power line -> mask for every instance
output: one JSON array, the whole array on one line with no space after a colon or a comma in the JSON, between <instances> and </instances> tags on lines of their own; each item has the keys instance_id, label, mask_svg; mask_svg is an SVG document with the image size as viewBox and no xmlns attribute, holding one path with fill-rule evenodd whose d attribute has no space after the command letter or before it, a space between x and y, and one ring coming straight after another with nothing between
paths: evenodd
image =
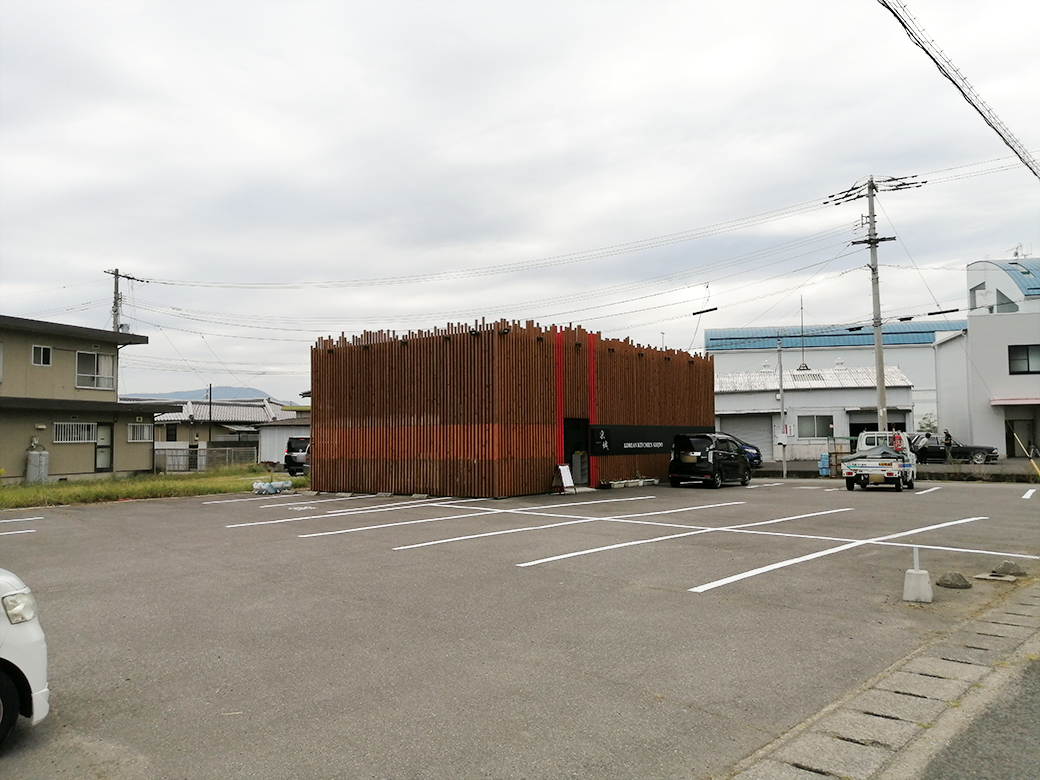
<instances>
[{"instance_id":1,"label":"power line","mask_svg":"<svg viewBox=\"0 0 1040 780\"><path fill-rule=\"evenodd\" d=\"M138 281L152 284L229 289L306 289L340 287L365 287L425 283L503 274L578 263L646 250L728 233L819 210L825 206L817 199L747 217L721 222L705 227L578 252L558 255L532 260L466 269L457 269L443 272L363 279L281 282L226 282L175 280L146 278Z\"/></svg>"},{"instance_id":2,"label":"power line","mask_svg":"<svg viewBox=\"0 0 1040 780\"><path fill-rule=\"evenodd\" d=\"M929 57L945 78L951 82L961 95L1037 178L1040 179L1040 167L1028 151L986 103L949 59L924 32L917 24L905 5L899 0L878 0L897 20L913 43L917 46Z\"/></svg>"},{"instance_id":3,"label":"power line","mask_svg":"<svg viewBox=\"0 0 1040 780\"><path fill-rule=\"evenodd\" d=\"M249 327L265 330L308 332L328 326L341 327L346 323L377 324L392 320L396 322L412 322L436 319L445 320L513 312L585 300L590 300L620 293L629 292L667 282L676 282L714 270L728 269L795 249L809 247L817 242L849 233L856 223L843 225L760 250L718 260L693 268L627 284L611 286L579 294L465 310L370 316L353 316L347 319L340 315L316 317L279 317L266 313L257 315L224 313L189 309L138 299L134 304L141 310L194 321ZM693 285L686 284L643 295L564 311L538 313L533 319L544 319L617 306L674 293ZM837 244L833 243L794 255L789 255L757 267L762 268L793 260L824 249L848 245L846 240ZM734 271L711 279L697 279L696 286L735 277L744 271Z\"/></svg>"}]
</instances>

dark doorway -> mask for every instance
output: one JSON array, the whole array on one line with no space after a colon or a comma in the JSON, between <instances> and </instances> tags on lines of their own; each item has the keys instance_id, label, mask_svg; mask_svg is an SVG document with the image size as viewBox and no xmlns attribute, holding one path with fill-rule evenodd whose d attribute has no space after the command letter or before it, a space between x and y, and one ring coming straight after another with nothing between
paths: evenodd
<instances>
[{"instance_id":1,"label":"dark doorway","mask_svg":"<svg viewBox=\"0 0 1040 780\"><path fill-rule=\"evenodd\" d=\"M589 420L585 418L564 418L564 451L566 458L566 463L570 465L575 485L587 485L589 478L588 474L589 426Z\"/></svg>"}]
</instances>

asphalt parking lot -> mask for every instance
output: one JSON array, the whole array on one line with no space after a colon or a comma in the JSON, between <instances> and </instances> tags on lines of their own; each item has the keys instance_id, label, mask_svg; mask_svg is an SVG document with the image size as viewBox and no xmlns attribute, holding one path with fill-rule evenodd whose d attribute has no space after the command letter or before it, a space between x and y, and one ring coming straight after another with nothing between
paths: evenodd
<instances>
[{"instance_id":1,"label":"asphalt parking lot","mask_svg":"<svg viewBox=\"0 0 1040 780\"><path fill-rule=\"evenodd\" d=\"M749 488L654 487L492 500L323 495L226 496L0 512L0 565L21 575L38 595L51 658L51 715L37 727L19 726L0 759L3 778L423 778L725 778L729 768L850 690L1008 594L1009 584L977 581L971 590L936 589L933 604L902 602L904 571L912 567L914 544L933 579L951 569L972 577L1012 558L1032 573L1040 568L1039 493L1024 484L918 483L916 491L846 490L839 480L755 480Z\"/></svg>"}]
</instances>

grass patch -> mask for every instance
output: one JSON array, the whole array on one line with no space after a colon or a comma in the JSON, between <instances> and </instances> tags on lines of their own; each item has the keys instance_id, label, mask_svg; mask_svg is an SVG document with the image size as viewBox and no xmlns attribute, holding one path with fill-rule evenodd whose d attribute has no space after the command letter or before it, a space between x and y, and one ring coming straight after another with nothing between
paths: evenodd
<instances>
[{"instance_id":1,"label":"grass patch","mask_svg":"<svg viewBox=\"0 0 1040 780\"><path fill-rule=\"evenodd\" d=\"M124 500L251 492L255 481L286 481L290 479L278 476L254 466L222 469L201 473L169 474L152 474L27 485L12 485L0 487L0 509L9 509L104 502ZM309 477L290 478L294 488L305 488L309 486Z\"/></svg>"}]
</instances>

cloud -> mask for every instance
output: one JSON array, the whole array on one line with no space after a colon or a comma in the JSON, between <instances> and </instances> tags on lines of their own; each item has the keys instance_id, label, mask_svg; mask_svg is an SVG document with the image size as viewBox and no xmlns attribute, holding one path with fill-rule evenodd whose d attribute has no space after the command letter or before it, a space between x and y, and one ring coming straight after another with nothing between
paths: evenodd
<instances>
[{"instance_id":1,"label":"cloud","mask_svg":"<svg viewBox=\"0 0 1040 780\"><path fill-rule=\"evenodd\" d=\"M314 337L369 327L404 330L483 316L581 323L645 343L694 346L704 327L792 324L801 304L819 321L859 320L871 311L864 253L850 253L863 203L817 209L823 198L866 177L934 173L926 188L879 197L879 231L900 238L882 249L885 312L916 313L964 300L963 264L1024 245L1039 251L1037 181L1021 166L972 178L966 166L1008 156L1009 151L878 4L864 3L514 2L65 2L5 0L0 28L0 311L104 328L111 304L111 267L140 278L225 283L281 282L280 290L124 283L127 316L152 342L138 351L187 370L128 369L123 389L143 392L236 382L218 361L302 366ZM915 0L910 10L1029 149L1040 149L1040 66L1031 34L1040 12L1013 0L985 4ZM508 273L402 283L422 274L501 267L584 252L582 261L534 265ZM305 375L247 379L287 398L306 388ZM402 284L298 289L296 282L385 279ZM808 203L781 220L744 219ZM696 322L688 316L707 302L720 308Z\"/></svg>"}]
</instances>

